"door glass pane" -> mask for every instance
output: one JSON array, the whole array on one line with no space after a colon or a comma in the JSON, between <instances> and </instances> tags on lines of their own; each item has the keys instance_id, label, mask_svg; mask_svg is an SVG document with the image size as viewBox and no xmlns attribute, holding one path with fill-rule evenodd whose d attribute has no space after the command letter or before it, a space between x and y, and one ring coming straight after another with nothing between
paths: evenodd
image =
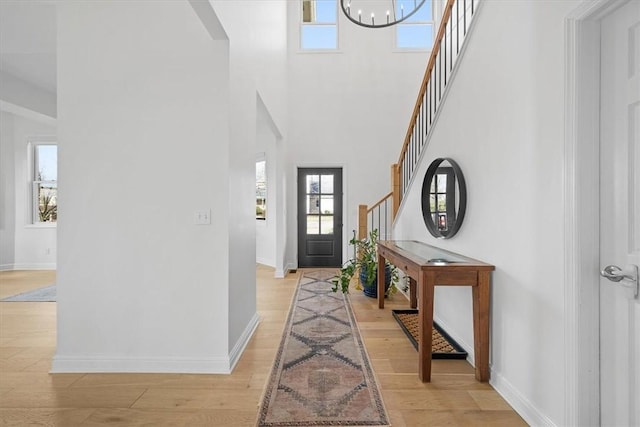
<instances>
[{"instance_id":1,"label":"door glass pane","mask_svg":"<svg viewBox=\"0 0 640 427\"><path fill-rule=\"evenodd\" d=\"M442 213L438 214L438 230L443 231L444 231L448 230L447 215L446 213Z\"/></svg>"},{"instance_id":2,"label":"door glass pane","mask_svg":"<svg viewBox=\"0 0 640 427\"><path fill-rule=\"evenodd\" d=\"M437 192L442 193L446 192L447 182L447 175L445 174L438 174L437 177L437 185L438 187Z\"/></svg>"},{"instance_id":3,"label":"door glass pane","mask_svg":"<svg viewBox=\"0 0 640 427\"><path fill-rule=\"evenodd\" d=\"M320 213L320 205L319 207L320 200L320 196L316 195L308 195L307 198L307 213L310 214L316 214Z\"/></svg>"},{"instance_id":4,"label":"door glass pane","mask_svg":"<svg viewBox=\"0 0 640 427\"><path fill-rule=\"evenodd\" d=\"M307 234L319 234L320 228L320 216L316 215L308 215L307 218Z\"/></svg>"},{"instance_id":5,"label":"door glass pane","mask_svg":"<svg viewBox=\"0 0 640 427\"><path fill-rule=\"evenodd\" d=\"M327 196L323 195L322 197L321 195L321 213L324 214L330 215L334 213L334 200L333 196Z\"/></svg>"},{"instance_id":6,"label":"door glass pane","mask_svg":"<svg viewBox=\"0 0 640 427\"><path fill-rule=\"evenodd\" d=\"M321 178L321 190L322 194L333 194L334 190L333 189L333 175L322 175Z\"/></svg>"},{"instance_id":7,"label":"door glass pane","mask_svg":"<svg viewBox=\"0 0 640 427\"><path fill-rule=\"evenodd\" d=\"M306 193L311 194L318 194L319 192L319 175L307 175L307 180Z\"/></svg>"},{"instance_id":8,"label":"door glass pane","mask_svg":"<svg viewBox=\"0 0 640 427\"><path fill-rule=\"evenodd\" d=\"M333 234L334 226L333 228L334 221L334 217L331 215L323 215L321 218L321 234Z\"/></svg>"},{"instance_id":9,"label":"door glass pane","mask_svg":"<svg viewBox=\"0 0 640 427\"><path fill-rule=\"evenodd\" d=\"M438 203L438 212L445 212L446 210L447 203L446 202L446 194L439 194L437 195Z\"/></svg>"},{"instance_id":10,"label":"door glass pane","mask_svg":"<svg viewBox=\"0 0 640 427\"><path fill-rule=\"evenodd\" d=\"M435 212L436 210L435 197L436 196L432 194L429 196L430 210L431 212Z\"/></svg>"}]
</instances>

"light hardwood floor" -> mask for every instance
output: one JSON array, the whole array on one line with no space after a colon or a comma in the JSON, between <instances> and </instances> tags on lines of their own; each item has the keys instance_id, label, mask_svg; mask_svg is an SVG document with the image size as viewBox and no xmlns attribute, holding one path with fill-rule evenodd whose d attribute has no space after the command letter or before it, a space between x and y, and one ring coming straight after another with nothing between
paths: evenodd
<instances>
[{"instance_id":1,"label":"light hardwood floor","mask_svg":"<svg viewBox=\"0 0 640 427\"><path fill-rule=\"evenodd\" d=\"M258 306L261 322L232 375L116 374L49 374L56 338L56 303L32 303L0 302L0 426L21 426L38 425L77 426L109 425L125 426L254 426L261 395L274 359L299 272L281 280L273 279L273 269L258 265ZM481 425L494 426L527 425L490 386L475 381L472 367L466 361L434 361L432 383L424 384L417 379L417 354L390 314L391 308L407 308L406 300L399 293L388 299L385 310L379 310L375 301L354 290L351 295L352 304L393 426ZM0 272L0 299L55 282L55 272L29 271Z\"/></svg>"}]
</instances>

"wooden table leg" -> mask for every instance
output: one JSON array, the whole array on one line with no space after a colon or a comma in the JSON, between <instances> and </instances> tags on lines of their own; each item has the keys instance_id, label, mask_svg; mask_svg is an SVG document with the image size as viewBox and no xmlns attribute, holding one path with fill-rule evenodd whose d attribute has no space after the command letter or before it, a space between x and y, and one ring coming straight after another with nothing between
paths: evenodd
<instances>
[{"instance_id":1,"label":"wooden table leg","mask_svg":"<svg viewBox=\"0 0 640 427\"><path fill-rule=\"evenodd\" d=\"M385 286L385 262L386 262L384 257L378 254L377 285L377 295L379 307L380 309L384 308Z\"/></svg>"},{"instance_id":2,"label":"wooden table leg","mask_svg":"<svg viewBox=\"0 0 640 427\"><path fill-rule=\"evenodd\" d=\"M485 382L489 381L489 336L490 326L489 321L490 299L490 271L478 271L478 285L472 287L473 303L474 352L475 360L475 376L478 381Z\"/></svg>"},{"instance_id":3,"label":"wooden table leg","mask_svg":"<svg viewBox=\"0 0 640 427\"><path fill-rule=\"evenodd\" d=\"M431 272L421 272L418 281L418 287L420 295L419 306L419 377L422 382L430 382L431 378L432 342L433 314L434 291L435 281L435 273Z\"/></svg>"},{"instance_id":4,"label":"wooden table leg","mask_svg":"<svg viewBox=\"0 0 640 427\"><path fill-rule=\"evenodd\" d=\"M416 283L415 279L409 277L409 285L410 303L410 307L413 309L417 308L417 292Z\"/></svg>"}]
</instances>

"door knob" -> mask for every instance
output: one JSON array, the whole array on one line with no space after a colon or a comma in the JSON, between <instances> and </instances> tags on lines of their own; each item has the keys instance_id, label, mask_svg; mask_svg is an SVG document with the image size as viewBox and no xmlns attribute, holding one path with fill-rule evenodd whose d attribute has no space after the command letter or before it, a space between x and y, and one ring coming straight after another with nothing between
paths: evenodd
<instances>
[{"instance_id":1,"label":"door knob","mask_svg":"<svg viewBox=\"0 0 640 427\"><path fill-rule=\"evenodd\" d=\"M630 265L623 269L615 265L608 265L602 269L600 273L602 277L604 277L613 282L620 282L625 279L633 283L628 284L626 283L621 283L621 285L630 288L634 288L634 297L638 297L639 290L638 271L638 267L635 265Z\"/></svg>"}]
</instances>

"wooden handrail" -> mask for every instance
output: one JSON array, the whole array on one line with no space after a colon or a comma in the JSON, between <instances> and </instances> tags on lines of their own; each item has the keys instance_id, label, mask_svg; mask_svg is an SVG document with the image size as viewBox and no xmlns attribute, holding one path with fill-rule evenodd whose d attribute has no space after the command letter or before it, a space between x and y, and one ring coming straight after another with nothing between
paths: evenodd
<instances>
[{"instance_id":1,"label":"wooden handrail","mask_svg":"<svg viewBox=\"0 0 640 427\"><path fill-rule=\"evenodd\" d=\"M393 192L390 192L379 200L377 203L367 209L367 213L368 213L372 212L375 208L379 206L392 196L393 196Z\"/></svg>"},{"instance_id":2,"label":"wooden handrail","mask_svg":"<svg viewBox=\"0 0 640 427\"><path fill-rule=\"evenodd\" d=\"M419 93L410 121L408 128L400 154L398 164L402 165L404 156L409 146L410 140L418 114L422 104L422 100L426 91L427 85L432 73L441 44L451 12L456 0L448 0L443 14L435 41L421 85Z\"/></svg>"},{"instance_id":3,"label":"wooden handrail","mask_svg":"<svg viewBox=\"0 0 640 427\"><path fill-rule=\"evenodd\" d=\"M385 234L391 229L399 210L404 193L410 184L419 162L423 151L427 146L431 131L438 114L440 105L446 93L448 84L459 58L475 13L475 4L481 0L447 0L435 40L423 78L405 137L400 152L399 161L391 166L391 192L369 208L365 205L360 205L358 214L359 238L365 238L369 228L368 219L369 215L373 221L377 213L378 228L382 228L381 217L384 213L384 226Z\"/></svg>"}]
</instances>

